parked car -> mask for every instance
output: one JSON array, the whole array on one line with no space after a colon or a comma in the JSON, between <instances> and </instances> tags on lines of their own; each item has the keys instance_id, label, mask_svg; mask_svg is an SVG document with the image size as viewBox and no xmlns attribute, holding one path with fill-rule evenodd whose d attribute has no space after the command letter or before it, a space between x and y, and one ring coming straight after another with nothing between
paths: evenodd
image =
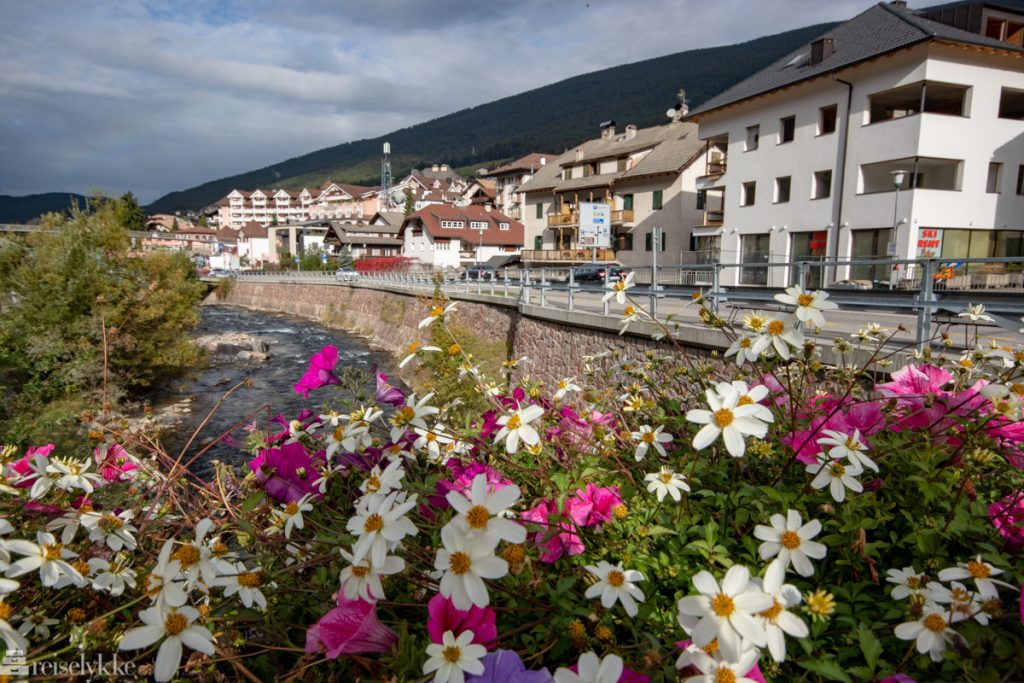
<instances>
[{"instance_id":1,"label":"parked car","mask_svg":"<svg viewBox=\"0 0 1024 683\"><path fill-rule=\"evenodd\" d=\"M219 268L215 268L210 270L209 277L220 278L233 278L238 275L233 271L228 270Z\"/></svg>"},{"instance_id":2,"label":"parked car","mask_svg":"<svg viewBox=\"0 0 1024 683\"><path fill-rule=\"evenodd\" d=\"M609 280L614 281L625 277L628 270L618 263L586 263L575 268L573 272L573 278L575 282L603 282L607 272Z\"/></svg>"},{"instance_id":3,"label":"parked car","mask_svg":"<svg viewBox=\"0 0 1024 683\"><path fill-rule=\"evenodd\" d=\"M462 274L461 279L474 280L483 280L487 281L496 279L497 275L494 267L486 264L481 264L468 267Z\"/></svg>"},{"instance_id":4,"label":"parked car","mask_svg":"<svg viewBox=\"0 0 1024 683\"><path fill-rule=\"evenodd\" d=\"M352 268L339 268L335 274L336 282L353 282L358 280L360 276L358 272Z\"/></svg>"}]
</instances>

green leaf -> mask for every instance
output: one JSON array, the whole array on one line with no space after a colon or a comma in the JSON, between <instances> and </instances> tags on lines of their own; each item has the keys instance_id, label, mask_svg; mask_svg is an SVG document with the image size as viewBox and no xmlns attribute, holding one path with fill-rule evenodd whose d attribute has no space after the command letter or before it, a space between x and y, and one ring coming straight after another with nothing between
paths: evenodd
<instances>
[{"instance_id":1,"label":"green leaf","mask_svg":"<svg viewBox=\"0 0 1024 683\"><path fill-rule=\"evenodd\" d=\"M864 655L867 664L873 672L876 669L879 658L883 650L883 647L879 640L869 628L862 622L858 629L858 638L861 650Z\"/></svg>"},{"instance_id":2,"label":"green leaf","mask_svg":"<svg viewBox=\"0 0 1024 683\"><path fill-rule=\"evenodd\" d=\"M265 498L265 492L261 491L257 491L247 497L243 504L241 509L243 514L250 514Z\"/></svg>"},{"instance_id":3,"label":"green leaf","mask_svg":"<svg viewBox=\"0 0 1024 683\"><path fill-rule=\"evenodd\" d=\"M648 529L648 536L677 535L677 532L662 526L655 525Z\"/></svg>"},{"instance_id":4,"label":"green leaf","mask_svg":"<svg viewBox=\"0 0 1024 683\"><path fill-rule=\"evenodd\" d=\"M827 680L838 681L845 683L852 683L851 679L840 665L834 661L826 660L815 660L813 661L798 662L800 666L805 669L821 676Z\"/></svg>"}]
</instances>

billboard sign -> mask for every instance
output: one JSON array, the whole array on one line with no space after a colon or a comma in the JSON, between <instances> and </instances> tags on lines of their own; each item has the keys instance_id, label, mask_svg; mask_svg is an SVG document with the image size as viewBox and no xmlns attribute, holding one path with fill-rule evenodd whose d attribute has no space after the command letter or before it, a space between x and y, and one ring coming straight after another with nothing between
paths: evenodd
<instances>
[{"instance_id":1,"label":"billboard sign","mask_svg":"<svg viewBox=\"0 0 1024 683\"><path fill-rule=\"evenodd\" d=\"M578 247L592 247L609 248L611 243L611 208L609 204L601 203L590 203L584 202L580 204L579 234Z\"/></svg>"}]
</instances>

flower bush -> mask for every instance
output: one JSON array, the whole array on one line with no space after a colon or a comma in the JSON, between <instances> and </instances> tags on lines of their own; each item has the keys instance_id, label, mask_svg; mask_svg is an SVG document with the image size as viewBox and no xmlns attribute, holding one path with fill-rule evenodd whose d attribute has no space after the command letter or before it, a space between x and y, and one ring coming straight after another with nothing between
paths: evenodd
<instances>
[{"instance_id":1,"label":"flower bush","mask_svg":"<svg viewBox=\"0 0 1024 683\"><path fill-rule=\"evenodd\" d=\"M793 314L753 313L734 330L699 300L701 318L734 341L723 359L652 353L642 362L595 358L555 387L541 387L520 370L495 381L469 356L460 357L461 381L479 392L483 412L457 401L437 406L430 391L404 395L379 372L374 396L340 392L347 383L333 347L317 350L294 390L311 396L310 412L250 427L245 465L216 464L211 480L200 480L187 469L204 452L174 458L140 439L129 440L110 425L90 425L98 447L88 458L48 445L26 451L5 448L0 553L0 639L33 663L117 652L155 680L389 680L569 682L669 681L1002 681L1024 677L1024 634L1018 609L1024 512L1023 352L982 346L954 359L927 352L896 368L898 334L872 325L826 354L802 332L834 307L825 293L792 288L778 298ZM455 355L462 353L448 325L457 308L438 300L422 323ZM645 316L625 280L608 294L624 307L624 327ZM409 362L440 351L440 345L412 351Z\"/></svg>"}]
</instances>

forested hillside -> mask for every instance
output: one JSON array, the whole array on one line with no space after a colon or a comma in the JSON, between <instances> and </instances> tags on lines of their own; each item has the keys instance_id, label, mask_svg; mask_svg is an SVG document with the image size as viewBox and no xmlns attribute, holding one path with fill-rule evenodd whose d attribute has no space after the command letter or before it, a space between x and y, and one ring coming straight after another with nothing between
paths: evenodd
<instances>
[{"instance_id":1,"label":"forested hillside","mask_svg":"<svg viewBox=\"0 0 1024 683\"><path fill-rule=\"evenodd\" d=\"M0 195L0 222L7 223L25 223L45 213L52 212L63 212L67 213L72 206L83 207L87 205L87 198L81 195L69 193L46 193L21 196Z\"/></svg>"},{"instance_id":2,"label":"forested hillside","mask_svg":"<svg viewBox=\"0 0 1024 683\"><path fill-rule=\"evenodd\" d=\"M685 87L691 108L829 29L833 24L821 24L762 38L736 45L688 51L594 72L465 110L378 137L341 144L299 156L265 168L217 180L166 195L147 207L153 213L200 207L211 204L235 188L312 185L328 177L341 181L376 184L382 141L391 141L393 169L398 176L421 164L444 162L457 166L513 157L532 151L559 151L597 135L599 122L614 118L620 127L631 122L643 127L664 122L666 109L675 104L678 88Z\"/></svg>"}]
</instances>

